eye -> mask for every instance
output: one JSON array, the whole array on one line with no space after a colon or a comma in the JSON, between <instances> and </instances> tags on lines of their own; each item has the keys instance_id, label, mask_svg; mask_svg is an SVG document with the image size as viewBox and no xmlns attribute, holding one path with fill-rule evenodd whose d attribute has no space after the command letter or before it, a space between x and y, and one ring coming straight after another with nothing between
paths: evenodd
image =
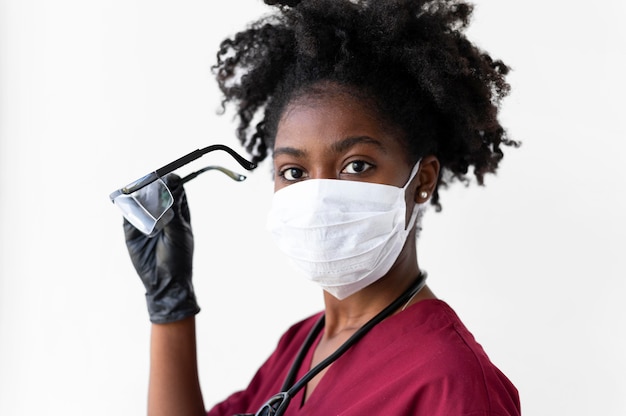
<instances>
[{"instance_id":1,"label":"eye","mask_svg":"<svg viewBox=\"0 0 626 416\"><path fill-rule=\"evenodd\" d=\"M284 180L289 181L296 181L301 179L306 176L305 175L302 169L292 167L283 170L279 172L279 176L283 178Z\"/></svg>"},{"instance_id":2,"label":"eye","mask_svg":"<svg viewBox=\"0 0 626 416\"><path fill-rule=\"evenodd\" d=\"M364 172L373 167L373 165L367 162L359 160L349 162L346 166L342 171L342 173L353 174L359 174Z\"/></svg>"}]
</instances>

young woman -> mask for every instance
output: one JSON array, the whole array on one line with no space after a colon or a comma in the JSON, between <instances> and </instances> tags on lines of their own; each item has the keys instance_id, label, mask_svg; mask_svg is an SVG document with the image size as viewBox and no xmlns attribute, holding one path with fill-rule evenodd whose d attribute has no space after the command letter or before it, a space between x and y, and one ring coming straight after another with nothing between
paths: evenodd
<instances>
[{"instance_id":1,"label":"young woman","mask_svg":"<svg viewBox=\"0 0 626 416\"><path fill-rule=\"evenodd\" d=\"M451 180L468 180L470 170L481 185L484 175L495 172L503 156L501 146L512 145L498 119L498 103L509 92L505 77L509 68L468 41L464 34L472 9L470 4L448 0L300 0L268 1L276 10L221 44L215 71L226 104L235 105L240 122L237 135L255 163L272 157L275 187L273 206L268 214L268 226L277 243L303 275L319 283L324 292L325 310L290 327L245 390L237 392L207 411L210 416L229 416L238 414L339 415L509 416L521 414L517 390L492 362L451 308L425 285L426 273L419 268L416 242L424 209L429 203L440 208L439 189ZM145 285L152 325L149 411L151 415L207 415L198 380L194 315L199 311L191 279L193 240L183 185L175 174L164 178L174 197L174 219L155 236L149 238L125 221L126 242L134 264Z\"/></svg>"}]
</instances>

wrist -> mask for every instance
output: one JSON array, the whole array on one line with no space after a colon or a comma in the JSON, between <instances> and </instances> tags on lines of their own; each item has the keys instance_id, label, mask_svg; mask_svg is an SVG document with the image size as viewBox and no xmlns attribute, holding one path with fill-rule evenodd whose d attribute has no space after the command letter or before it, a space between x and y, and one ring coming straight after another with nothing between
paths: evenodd
<instances>
[{"instance_id":1,"label":"wrist","mask_svg":"<svg viewBox=\"0 0 626 416\"><path fill-rule=\"evenodd\" d=\"M153 294L146 292L146 299L150 322L158 324L176 322L195 315L201 310L197 302L193 287L190 282L186 283L170 284L166 288Z\"/></svg>"}]
</instances>

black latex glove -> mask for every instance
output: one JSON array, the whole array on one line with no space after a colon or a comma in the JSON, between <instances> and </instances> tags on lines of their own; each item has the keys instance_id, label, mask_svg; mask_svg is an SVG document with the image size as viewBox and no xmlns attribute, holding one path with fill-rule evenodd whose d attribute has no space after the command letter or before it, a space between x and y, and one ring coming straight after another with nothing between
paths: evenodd
<instances>
[{"instance_id":1,"label":"black latex glove","mask_svg":"<svg viewBox=\"0 0 626 416\"><path fill-rule=\"evenodd\" d=\"M173 205L170 209L174 210L173 219L161 230L155 236L149 237L138 230L126 220L124 220L124 230L127 247L133 264L145 287L148 312L152 323L165 323L177 321L196 314L200 311L195 295L192 283L192 265L194 245L194 241L186 195L179 176L170 174L163 179L170 190L174 199Z\"/></svg>"}]
</instances>

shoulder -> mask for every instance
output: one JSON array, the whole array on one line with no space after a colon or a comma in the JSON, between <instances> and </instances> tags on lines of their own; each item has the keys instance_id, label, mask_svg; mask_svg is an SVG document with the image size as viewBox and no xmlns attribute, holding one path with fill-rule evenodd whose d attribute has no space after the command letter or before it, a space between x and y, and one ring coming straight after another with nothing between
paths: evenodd
<instances>
[{"instance_id":1,"label":"shoulder","mask_svg":"<svg viewBox=\"0 0 626 416\"><path fill-rule=\"evenodd\" d=\"M246 389L235 393L222 402L216 405L208 412L207 416L228 415L255 412L265 401L279 391L291 365L293 360L311 329L320 317L322 313L318 313L300 321L289 327L283 334L279 340L276 348L256 372Z\"/></svg>"},{"instance_id":2,"label":"shoulder","mask_svg":"<svg viewBox=\"0 0 626 416\"><path fill-rule=\"evenodd\" d=\"M322 316L324 312L319 312L293 324L281 335L273 355L278 357L285 356L295 356L315 324Z\"/></svg>"},{"instance_id":3,"label":"shoulder","mask_svg":"<svg viewBox=\"0 0 626 416\"><path fill-rule=\"evenodd\" d=\"M389 375L389 382L398 386L398 382L404 385L407 393L404 399L408 402L427 403L431 406L441 406L445 411L437 414L464 414L474 411L490 411L484 414L496 414L515 415L519 413L519 400L517 390L507 377L493 364L484 350L448 304L439 300L426 300L413 305L405 311L393 316L381 325L370 343L371 351L382 360Z\"/></svg>"},{"instance_id":4,"label":"shoulder","mask_svg":"<svg viewBox=\"0 0 626 416\"><path fill-rule=\"evenodd\" d=\"M476 381L484 377L488 381L498 371L482 346L464 324L454 310L446 303L442 301L428 301L420 308L416 308L413 316L407 315L405 323L407 332L411 334L411 339L416 344L410 349L418 349L428 356L432 366L432 370L435 375L443 377L456 374L470 376Z\"/></svg>"},{"instance_id":5,"label":"shoulder","mask_svg":"<svg viewBox=\"0 0 626 416\"><path fill-rule=\"evenodd\" d=\"M443 355L450 359L451 352L458 356L466 355L482 359L487 357L484 350L464 324L454 310L444 301L434 299L432 300L425 300L416 304L389 320L388 327L383 329L388 331L387 337L395 338L407 338L404 342L398 339L399 343L405 343L407 347L411 349L419 346L421 350L437 356Z\"/></svg>"},{"instance_id":6,"label":"shoulder","mask_svg":"<svg viewBox=\"0 0 626 416\"><path fill-rule=\"evenodd\" d=\"M317 321L323 316L323 312L318 312L299 321L291 325L282 335L278 343L279 346L286 344L292 343L296 340L306 338L314 326Z\"/></svg>"}]
</instances>

